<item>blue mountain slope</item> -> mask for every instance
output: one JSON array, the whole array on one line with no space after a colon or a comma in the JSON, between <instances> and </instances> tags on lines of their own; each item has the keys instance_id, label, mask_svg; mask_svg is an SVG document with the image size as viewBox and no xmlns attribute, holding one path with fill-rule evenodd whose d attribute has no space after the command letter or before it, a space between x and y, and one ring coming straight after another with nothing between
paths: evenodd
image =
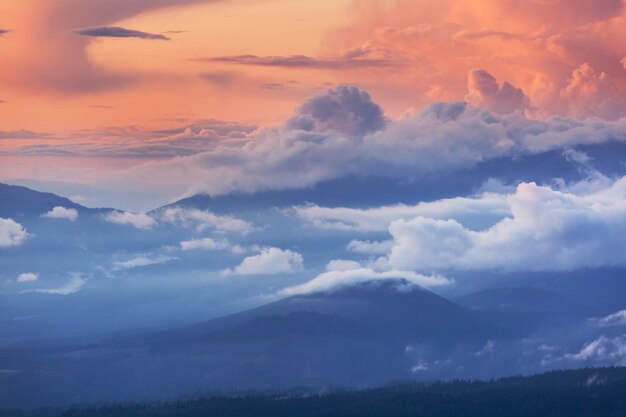
<instances>
[{"instance_id":1,"label":"blue mountain slope","mask_svg":"<svg viewBox=\"0 0 626 417\"><path fill-rule=\"evenodd\" d=\"M228 195L211 197L202 193L182 199L164 207L181 206L179 207L206 209L219 213L247 213L275 207L281 207L309 203L332 207L341 206L363 208L402 203L406 204L471 194L476 192L489 178L495 178L506 184L516 184L524 181L542 183L552 182L557 177L569 182L578 181L586 177L587 173L584 167L568 159L561 149L532 155L528 155L514 158L506 157L485 161L473 166L453 172L410 178L399 179L390 173L390 177L350 177L322 182L312 187L302 189L271 191L263 191L252 194L234 192ZM588 155L592 165L601 167L604 174L612 177L626 174L626 143L614 141L596 145L581 146L576 149Z\"/></svg>"},{"instance_id":2,"label":"blue mountain slope","mask_svg":"<svg viewBox=\"0 0 626 417\"><path fill-rule=\"evenodd\" d=\"M75 209L81 214L91 214L109 210L107 209L92 209L73 202L66 198L50 193L35 191L25 187L0 183L0 217L18 219L35 217L47 212L58 206Z\"/></svg>"},{"instance_id":3,"label":"blue mountain slope","mask_svg":"<svg viewBox=\"0 0 626 417\"><path fill-rule=\"evenodd\" d=\"M0 369L11 368L18 372L0 374L0 382L12 387L10 398L0 391L0 406L24 406L34 388L46 385L47 389L39 397L40 405L63 404L74 401L86 401L154 398L199 390L256 389L302 386L373 386L397 379L413 378L415 362L455 356L460 352L479 350L487 340L506 340L519 335L509 330L517 327L502 319L498 322L472 312L421 288L406 289L406 282L367 283L331 293L322 293L291 297L245 312L197 324L164 331L142 330L95 338L75 338L14 345L0 350ZM426 372L418 377L456 376L454 369ZM471 370L477 363L467 363Z\"/></svg>"}]
</instances>

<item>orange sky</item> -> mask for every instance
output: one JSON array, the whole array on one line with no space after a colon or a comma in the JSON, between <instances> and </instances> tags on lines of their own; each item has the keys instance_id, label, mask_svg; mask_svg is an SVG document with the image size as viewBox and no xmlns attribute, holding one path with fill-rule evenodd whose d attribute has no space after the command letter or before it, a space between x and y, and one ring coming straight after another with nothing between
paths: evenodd
<instances>
[{"instance_id":1,"label":"orange sky","mask_svg":"<svg viewBox=\"0 0 626 417\"><path fill-rule=\"evenodd\" d=\"M24 0L0 2L0 150L5 151L26 145L124 139L113 139L80 131L133 125L140 131L177 127L207 119L227 120L263 126L281 123L303 99L333 84L353 84L369 92L391 118L433 102L465 99L472 104L498 112L520 110L537 119L558 113L579 118L594 116L613 120L626 114L626 14L621 0L438 0L134 0ZM133 36L119 37L86 36L78 30L115 27L168 38L164 40ZM45 133L47 137L20 135L20 130Z\"/></svg>"}]
</instances>

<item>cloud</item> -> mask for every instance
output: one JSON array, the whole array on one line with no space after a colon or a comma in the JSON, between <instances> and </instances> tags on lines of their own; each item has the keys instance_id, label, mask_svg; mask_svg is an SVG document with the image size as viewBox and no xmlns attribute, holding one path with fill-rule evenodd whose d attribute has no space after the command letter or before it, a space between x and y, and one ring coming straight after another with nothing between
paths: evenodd
<instances>
[{"instance_id":1,"label":"cloud","mask_svg":"<svg viewBox=\"0 0 626 417\"><path fill-rule=\"evenodd\" d=\"M493 193L485 193L476 198L459 197L428 202L422 202L415 205L400 204L366 209L360 209L341 207L329 208L311 204L304 206L296 206L290 211L295 215L319 228L361 232L376 232L387 231L391 222L400 219L405 219L409 220L419 216L440 219L455 219L475 229L483 228L493 224L510 214L510 208L505 195Z\"/></svg>"},{"instance_id":2,"label":"cloud","mask_svg":"<svg viewBox=\"0 0 626 417\"><path fill-rule=\"evenodd\" d=\"M516 110L524 109L527 105L528 100L523 91L506 82L499 84L493 76L483 69L473 69L468 74L468 93L465 97L465 100L472 105L486 109L498 113L510 113Z\"/></svg>"},{"instance_id":3,"label":"cloud","mask_svg":"<svg viewBox=\"0 0 626 417\"><path fill-rule=\"evenodd\" d=\"M334 259L329 262L326 266L326 271L346 271L358 269L363 268L359 262L352 260Z\"/></svg>"},{"instance_id":4,"label":"cloud","mask_svg":"<svg viewBox=\"0 0 626 417\"><path fill-rule=\"evenodd\" d=\"M209 119L195 122L178 128L153 131L131 127L127 128L113 128L98 130L90 130L77 132L71 137L77 140L73 143L57 144L38 144L23 146L17 150L14 154L34 156L96 156L110 158L158 159L192 155L215 148L226 141L236 144L238 140L247 138L249 134L255 130L255 126ZM45 135L24 131L4 132L8 138L12 138L16 135L20 135L24 138L35 138L39 135ZM4 134L0 132L0 140ZM40 136L45 139L49 136Z\"/></svg>"},{"instance_id":5,"label":"cloud","mask_svg":"<svg viewBox=\"0 0 626 417\"><path fill-rule=\"evenodd\" d=\"M50 211L42 215L42 217L50 218L55 219L66 219L72 221L76 221L79 215L78 211L72 208L68 208L57 206Z\"/></svg>"},{"instance_id":6,"label":"cloud","mask_svg":"<svg viewBox=\"0 0 626 417\"><path fill-rule=\"evenodd\" d=\"M381 267L390 268L424 270L482 270L493 269L511 271L571 270L585 267L616 266L626 265L626 255L623 250L626 227L626 176L615 181L609 188L586 195L578 195L530 183L521 183L514 194L506 196L511 214L485 230L472 231L455 219L444 220L420 216L410 220L401 219L392 222L389 229L395 244L387 257L379 259Z\"/></svg>"},{"instance_id":7,"label":"cloud","mask_svg":"<svg viewBox=\"0 0 626 417\"><path fill-rule=\"evenodd\" d=\"M145 213L137 213L117 211L114 211L104 215L104 219L109 222L124 225L131 225L136 228L145 230L153 228L157 224L155 219L149 215Z\"/></svg>"},{"instance_id":8,"label":"cloud","mask_svg":"<svg viewBox=\"0 0 626 417\"><path fill-rule=\"evenodd\" d=\"M37 273L27 272L29 273L23 273L19 274L16 280L21 283L28 282L32 282L36 281L40 278L39 277Z\"/></svg>"},{"instance_id":9,"label":"cloud","mask_svg":"<svg viewBox=\"0 0 626 417\"><path fill-rule=\"evenodd\" d=\"M347 245L347 249L353 252L361 254L372 255L383 255L389 253L389 252L393 246L393 241L391 240L369 242L371 241L353 240Z\"/></svg>"},{"instance_id":10,"label":"cloud","mask_svg":"<svg viewBox=\"0 0 626 417\"><path fill-rule=\"evenodd\" d=\"M85 36L77 36L71 32L76 28L108 26L146 12L162 9L211 2L216 0L137 0L133 1L117 0L104 1L98 0L59 0L54 2L44 1L37 1L36 12L31 14L26 4L16 7L16 17L28 16L27 24L19 28L19 41L10 49L7 57L12 63L11 68L0 68L0 81L21 89L35 92L39 95L42 91L66 94L84 94L122 88L146 80L150 75L121 71L115 71L99 65L89 56L88 48L93 38ZM42 44L46 44L46 54L41 54Z\"/></svg>"},{"instance_id":11,"label":"cloud","mask_svg":"<svg viewBox=\"0 0 626 417\"><path fill-rule=\"evenodd\" d=\"M596 322L601 326L605 327L616 326L626 326L626 310L622 310L602 318L594 320Z\"/></svg>"},{"instance_id":12,"label":"cloud","mask_svg":"<svg viewBox=\"0 0 626 417\"><path fill-rule=\"evenodd\" d=\"M79 135L75 144L25 146L4 155L108 156L113 157L158 158L128 168L111 170L105 173L89 171L102 182L128 183L130 177L135 184L155 184L171 187L186 195L202 193L217 195L310 187L323 181L351 176L380 176L405 179L412 179L470 168L482 162L503 157L514 157L589 144L626 140L626 117L613 121L594 119L581 120L558 116L539 119L517 112L501 115L459 102L433 103L417 113L408 113L396 120L385 120L381 108L367 95L354 87L338 86L305 101L284 124L252 132L239 126L215 124L214 128L199 130L199 126L188 131L177 129L155 132L127 129L104 133L105 137L121 139L113 141L87 140ZM160 139L151 135L165 135Z\"/></svg>"},{"instance_id":13,"label":"cloud","mask_svg":"<svg viewBox=\"0 0 626 417\"><path fill-rule=\"evenodd\" d=\"M384 280L404 280L411 284L426 287L448 285L451 281L444 277L439 275L426 276L412 271L391 270L387 271L376 271L370 268L363 267L353 261L332 261L328 266L327 271L322 273L313 279L303 284L286 288L277 293L281 296L289 296L332 291L364 282Z\"/></svg>"},{"instance_id":14,"label":"cloud","mask_svg":"<svg viewBox=\"0 0 626 417\"><path fill-rule=\"evenodd\" d=\"M94 37L103 37L126 38L136 38L154 40L172 40L168 37L160 34L156 34L122 28L123 27L111 26L101 26L99 27L90 27L78 29L72 31L75 35Z\"/></svg>"},{"instance_id":15,"label":"cloud","mask_svg":"<svg viewBox=\"0 0 626 417\"><path fill-rule=\"evenodd\" d=\"M307 101L283 125L265 129L237 143L217 143L214 148L191 156L136 166L118 174L144 181L153 181L157 177L172 183L190 184L186 194L206 193L216 195L232 193L253 193L258 191L309 187L323 181L353 175L411 178L469 168L485 160L538 153L584 144L593 144L614 140L626 140L626 118L611 122L592 119L582 121L566 117L552 117L542 120L528 118L519 112L500 115L459 102L431 104L416 114L408 114L397 120L386 122L379 107L358 89L342 86L329 90Z\"/></svg>"},{"instance_id":16,"label":"cloud","mask_svg":"<svg viewBox=\"0 0 626 417\"><path fill-rule=\"evenodd\" d=\"M60 295L68 295L73 294L81 290L85 286L86 281L81 275L77 274L73 274L71 279L66 284L56 288L41 289L27 290L23 292L32 292L45 294Z\"/></svg>"},{"instance_id":17,"label":"cloud","mask_svg":"<svg viewBox=\"0 0 626 417\"><path fill-rule=\"evenodd\" d=\"M200 78L212 85L219 88L224 88L228 87L232 85L239 80L240 76L236 73L227 71L212 71L210 72L204 72L200 74Z\"/></svg>"},{"instance_id":18,"label":"cloud","mask_svg":"<svg viewBox=\"0 0 626 417\"><path fill-rule=\"evenodd\" d=\"M624 57L626 49L621 41L625 35L626 14L621 0L607 0L598 5L580 0L569 2L563 0L516 3L506 0L488 0L480 7L470 0L414 1L387 2L376 0L362 3L351 9L352 24L333 31L327 38L340 47L365 45L369 48L385 49L404 58L401 62L409 62L406 66L392 66L384 72L373 69L361 74L351 74L352 82L370 86L371 91L383 96L388 100L417 99L420 107L430 100L447 100L461 98L466 92L466 74L474 68L481 67L525 92L532 106L544 115L569 114L567 106L559 95L573 69L584 62L614 78L624 96L626 75L617 63Z\"/></svg>"},{"instance_id":19,"label":"cloud","mask_svg":"<svg viewBox=\"0 0 626 417\"><path fill-rule=\"evenodd\" d=\"M7 247L18 246L22 244L29 236L26 230L23 226L11 219L5 218L0 218L0 247Z\"/></svg>"},{"instance_id":20,"label":"cloud","mask_svg":"<svg viewBox=\"0 0 626 417\"><path fill-rule=\"evenodd\" d=\"M21 129L23 130L9 131L0 131L0 139L46 139L51 138L51 134L35 132L27 130Z\"/></svg>"},{"instance_id":21,"label":"cloud","mask_svg":"<svg viewBox=\"0 0 626 417\"><path fill-rule=\"evenodd\" d=\"M595 363L609 363L613 365L618 365L622 366L626 365L626 335L615 337L608 337L603 335L584 345L579 352L564 355L563 357L556 359L556 361L590 362Z\"/></svg>"},{"instance_id":22,"label":"cloud","mask_svg":"<svg viewBox=\"0 0 626 417\"><path fill-rule=\"evenodd\" d=\"M177 258L163 255L154 256L148 255L140 255L124 261L118 261L114 262L112 267L112 271L116 272L118 271L159 264L163 264L175 259Z\"/></svg>"},{"instance_id":23,"label":"cloud","mask_svg":"<svg viewBox=\"0 0 626 417\"><path fill-rule=\"evenodd\" d=\"M288 89L288 87L284 84L282 83L270 82L268 83L263 83L259 85L259 88L266 90L277 91L283 91Z\"/></svg>"},{"instance_id":24,"label":"cloud","mask_svg":"<svg viewBox=\"0 0 626 417\"><path fill-rule=\"evenodd\" d=\"M626 115L626 96L619 92L608 75L604 72L597 73L588 63L584 63L574 70L566 86L562 89L560 94L562 99L565 100L569 108L569 113L576 117L582 118L594 116L606 119L617 119Z\"/></svg>"},{"instance_id":25,"label":"cloud","mask_svg":"<svg viewBox=\"0 0 626 417\"><path fill-rule=\"evenodd\" d=\"M209 211L205 211L197 209L190 209L179 207L173 207L165 209L162 213L160 217L162 221L176 224L180 224L184 226L194 225L197 231L202 231L208 229L212 229L222 232L229 232L243 234L247 234L253 231L253 225L246 221L232 216L215 214Z\"/></svg>"},{"instance_id":26,"label":"cloud","mask_svg":"<svg viewBox=\"0 0 626 417\"><path fill-rule=\"evenodd\" d=\"M382 109L370 99L369 94L351 86L340 85L323 93L308 99L296 110L296 114L286 122L286 128L311 132L320 132L333 131L351 136L361 136L381 130L385 127L385 120Z\"/></svg>"},{"instance_id":27,"label":"cloud","mask_svg":"<svg viewBox=\"0 0 626 417\"><path fill-rule=\"evenodd\" d=\"M392 54L390 51L379 49L372 49L360 47L348 50L331 57L314 57L303 55L275 56L259 56L251 54L239 55L231 55L208 57L195 58L194 61L212 63L217 63L241 65L247 66L276 67L299 69L353 70L361 68L379 68L403 65L405 64L399 55Z\"/></svg>"},{"instance_id":28,"label":"cloud","mask_svg":"<svg viewBox=\"0 0 626 417\"><path fill-rule=\"evenodd\" d=\"M478 351L473 353L473 355L479 357L491 354L495 351L496 344L497 343L492 340L488 340L485 344L482 349Z\"/></svg>"},{"instance_id":29,"label":"cloud","mask_svg":"<svg viewBox=\"0 0 626 417\"><path fill-rule=\"evenodd\" d=\"M262 249L260 254L247 257L238 266L233 269L227 269L222 272L226 275L264 275L284 273L294 273L303 269L303 258L301 254L288 250L271 247Z\"/></svg>"},{"instance_id":30,"label":"cloud","mask_svg":"<svg viewBox=\"0 0 626 417\"><path fill-rule=\"evenodd\" d=\"M184 251L201 249L202 250L217 250L226 249L230 247L228 243L224 241L217 241L213 239L209 238L203 238L199 239L195 239L183 241L180 244L182 250Z\"/></svg>"},{"instance_id":31,"label":"cloud","mask_svg":"<svg viewBox=\"0 0 626 417\"><path fill-rule=\"evenodd\" d=\"M0 27L0 37L1 37L11 32L10 30L6 29L1 29Z\"/></svg>"}]
</instances>

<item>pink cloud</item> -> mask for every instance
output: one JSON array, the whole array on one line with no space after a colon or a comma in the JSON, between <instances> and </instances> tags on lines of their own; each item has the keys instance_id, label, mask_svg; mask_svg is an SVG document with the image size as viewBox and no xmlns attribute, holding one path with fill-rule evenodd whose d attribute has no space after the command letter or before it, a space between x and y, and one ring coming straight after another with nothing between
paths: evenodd
<instances>
[{"instance_id":1,"label":"pink cloud","mask_svg":"<svg viewBox=\"0 0 626 417\"><path fill-rule=\"evenodd\" d=\"M24 2L24 6L16 7L15 16L8 16L20 25L16 30L11 44L3 45L8 49L1 50L12 63L0 69L0 81L28 90L47 91L68 94L81 94L113 89L125 86L141 80L141 74L115 72L95 65L87 55L87 48L91 39L75 35L73 31L86 27L110 25L148 11L169 7L173 7L219 0L136 0L132 1L120 0L61 0L55 1L37 0L33 2Z\"/></svg>"},{"instance_id":2,"label":"pink cloud","mask_svg":"<svg viewBox=\"0 0 626 417\"><path fill-rule=\"evenodd\" d=\"M567 84L561 91L561 96L567 103L569 107L569 111L573 116L581 118L589 116L595 116L607 119L617 119L623 116L626 112L626 97L618 91L608 75L603 72L596 72L589 64L585 63L574 70Z\"/></svg>"},{"instance_id":3,"label":"pink cloud","mask_svg":"<svg viewBox=\"0 0 626 417\"><path fill-rule=\"evenodd\" d=\"M496 78L483 69L473 69L468 74L468 93L465 98L467 102L475 106L484 108L499 113L510 113L516 110L527 107L527 99L524 93L521 89L515 87L506 81L501 84L497 82Z\"/></svg>"}]
</instances>

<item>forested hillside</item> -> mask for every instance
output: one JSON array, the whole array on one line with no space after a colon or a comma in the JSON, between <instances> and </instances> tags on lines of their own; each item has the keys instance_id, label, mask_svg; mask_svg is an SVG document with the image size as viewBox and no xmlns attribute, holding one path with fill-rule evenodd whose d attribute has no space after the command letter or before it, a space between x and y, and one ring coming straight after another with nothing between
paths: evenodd
<instances>
[{"instance_id":1,"label":"forested hillside","mask_svg":"<svg viewBox=\"0 0 626 417\"><path fill-rule=\"evenodd\" d=\"M208 417L212 416L227 417L251 416L260 417L292 417L345 416L376 417L380 416L461 417L605 417L618 417L626 415L626 368L604 368L570 371L558 371L530 377L514 377L491 381L461 381L421 384L412 383L398 384L371 390L353 391L322 391L315 393L288 393L257 395L209 397L148 404L92 406L44 412L21 413L9 412L0 413L1 417L39 417L48 416L77 417Z\"/></svg>"}]
</instances>

